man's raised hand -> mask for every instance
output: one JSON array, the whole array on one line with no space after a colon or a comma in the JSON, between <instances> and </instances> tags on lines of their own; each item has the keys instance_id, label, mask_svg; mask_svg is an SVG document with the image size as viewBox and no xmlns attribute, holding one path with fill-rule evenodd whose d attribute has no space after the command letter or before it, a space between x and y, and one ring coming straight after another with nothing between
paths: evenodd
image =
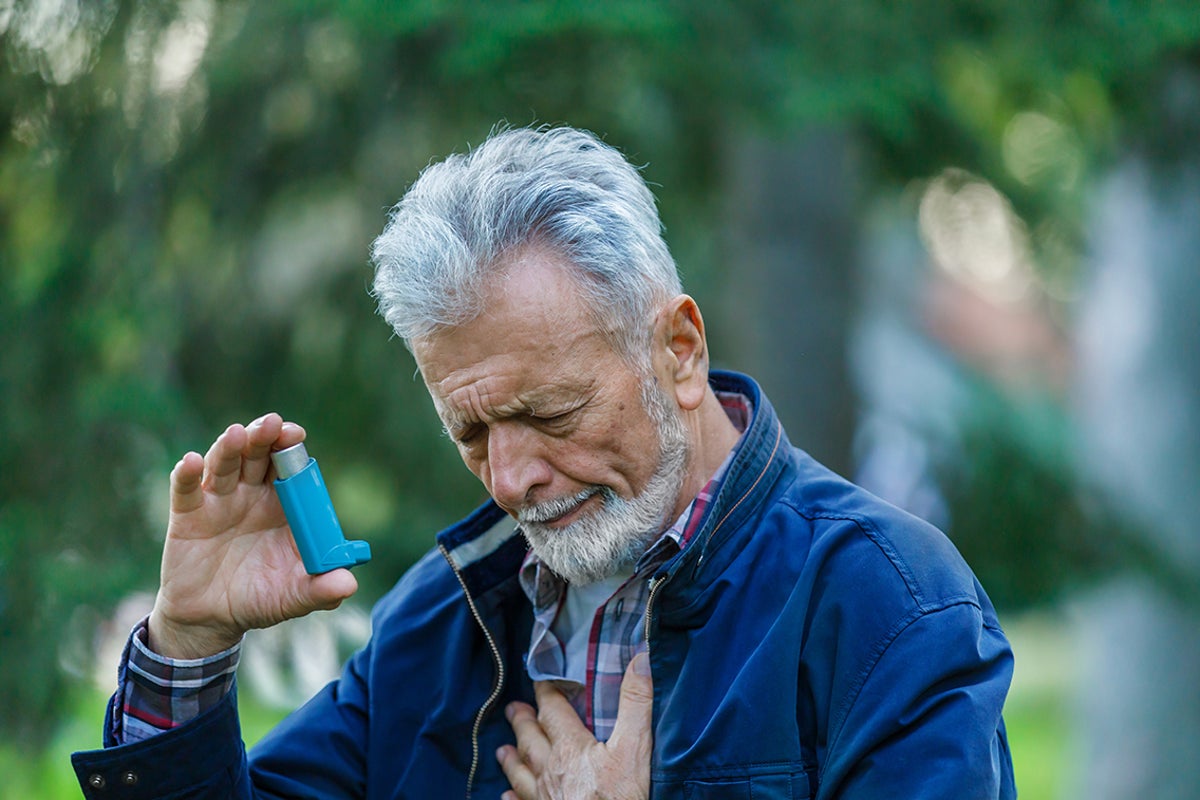
<instances>
[{"instance_id":1,"label":"man's raised hand","mask_svg":"<svg viewBox=\"0 0 1200 800\"><path fill-rule=\"evenodd\" d=\"M247 630L269 626L320 609L334 608L357 590L357 582L349 570L341 569L313 577L307 574L292 541L287 522L272 485L271 452L302 442L306 434L300 426L284 422L278 414L268 414L246 426L234 423L219 436L203 457L190 451L175 465L170 478L170 515L162 563L160 587L149 622L150 647L162 655L175 658L196 658L214 654L235 644Z\"/></svg>"}]
</instances>

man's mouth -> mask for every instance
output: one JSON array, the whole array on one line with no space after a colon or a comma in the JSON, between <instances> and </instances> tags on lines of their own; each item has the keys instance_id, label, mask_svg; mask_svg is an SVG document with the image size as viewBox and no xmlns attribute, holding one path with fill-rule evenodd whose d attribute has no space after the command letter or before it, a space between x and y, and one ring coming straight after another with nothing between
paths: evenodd
<instances>
[{"instance_id":1,"label":"man's mouth","mask_svg":"<svg viewBox=\"0 0 1200 800\"><path fill-rule=\"evenodd\" d=\"M599 487L591 487L574 496L547 501L524 509L519 513L518 520L522 523L531 523L549 527L556 527L572 523L590 499L600 494Z\"/></svg>"}]
</instances>

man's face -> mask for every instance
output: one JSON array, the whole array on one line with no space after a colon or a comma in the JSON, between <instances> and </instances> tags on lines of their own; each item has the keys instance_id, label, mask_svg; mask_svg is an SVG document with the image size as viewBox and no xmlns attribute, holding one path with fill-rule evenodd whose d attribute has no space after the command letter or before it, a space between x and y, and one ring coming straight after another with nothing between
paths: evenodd
<instances>
[{"instance_id":1,"label":"man's face","mask_svg":"<svg viewBox=\"0 0 1200 800\"><path fill-rule=\"evenodd\" d=\"M413 343L413 351L437 410L468 468L479 478L498 505L520 521L533 549L555 571L575 584L593 582L633 563L678 508L688 450L688 437L673 398L652 378L640 375L613 349L596 325L562 257L548 250L530 247L511 258L507 270L491 286L484 312L478 319Z\"/></svg>"}]
</instances>

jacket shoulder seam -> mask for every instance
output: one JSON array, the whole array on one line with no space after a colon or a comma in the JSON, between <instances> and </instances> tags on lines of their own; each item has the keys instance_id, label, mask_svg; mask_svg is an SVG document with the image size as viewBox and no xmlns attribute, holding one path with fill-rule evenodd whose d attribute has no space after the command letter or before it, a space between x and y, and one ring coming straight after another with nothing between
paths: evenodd
<instances>
[{"instance_id":1,"label":"jacket shoulder seam","mask_svg":"<svg viewBox=\"0 0 1200 800\"><path fill-rule=\"evenodd\" d=\"M810 521L820 520L849 522L856 526L869 541L879 550L899 576L913 601L919 607L923 606L927 601L916 577L905 560L891 543L881 533L871 518L865 515L806 510L799 508L786 497L781 501L801 516Z\"/></svg>"}]
</instances>

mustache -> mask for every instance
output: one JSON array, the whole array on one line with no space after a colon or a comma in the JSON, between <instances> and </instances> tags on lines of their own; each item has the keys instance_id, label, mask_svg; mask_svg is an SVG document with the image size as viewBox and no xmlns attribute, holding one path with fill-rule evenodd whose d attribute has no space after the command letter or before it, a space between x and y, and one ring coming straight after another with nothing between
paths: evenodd
<instances>
[{"instance_id":1,"label":"mustache","mask_svg":"<svg viewBox=\"0 0 1200 800\"><path fill-rule=\"evenodd\" d=\"M592 497L602 493L602 487L592 486L584 489L573 496L556 498L521 508L517 520L522 523L543 523L551 521L567 514Z\"/></svg>"}]
</instances>

